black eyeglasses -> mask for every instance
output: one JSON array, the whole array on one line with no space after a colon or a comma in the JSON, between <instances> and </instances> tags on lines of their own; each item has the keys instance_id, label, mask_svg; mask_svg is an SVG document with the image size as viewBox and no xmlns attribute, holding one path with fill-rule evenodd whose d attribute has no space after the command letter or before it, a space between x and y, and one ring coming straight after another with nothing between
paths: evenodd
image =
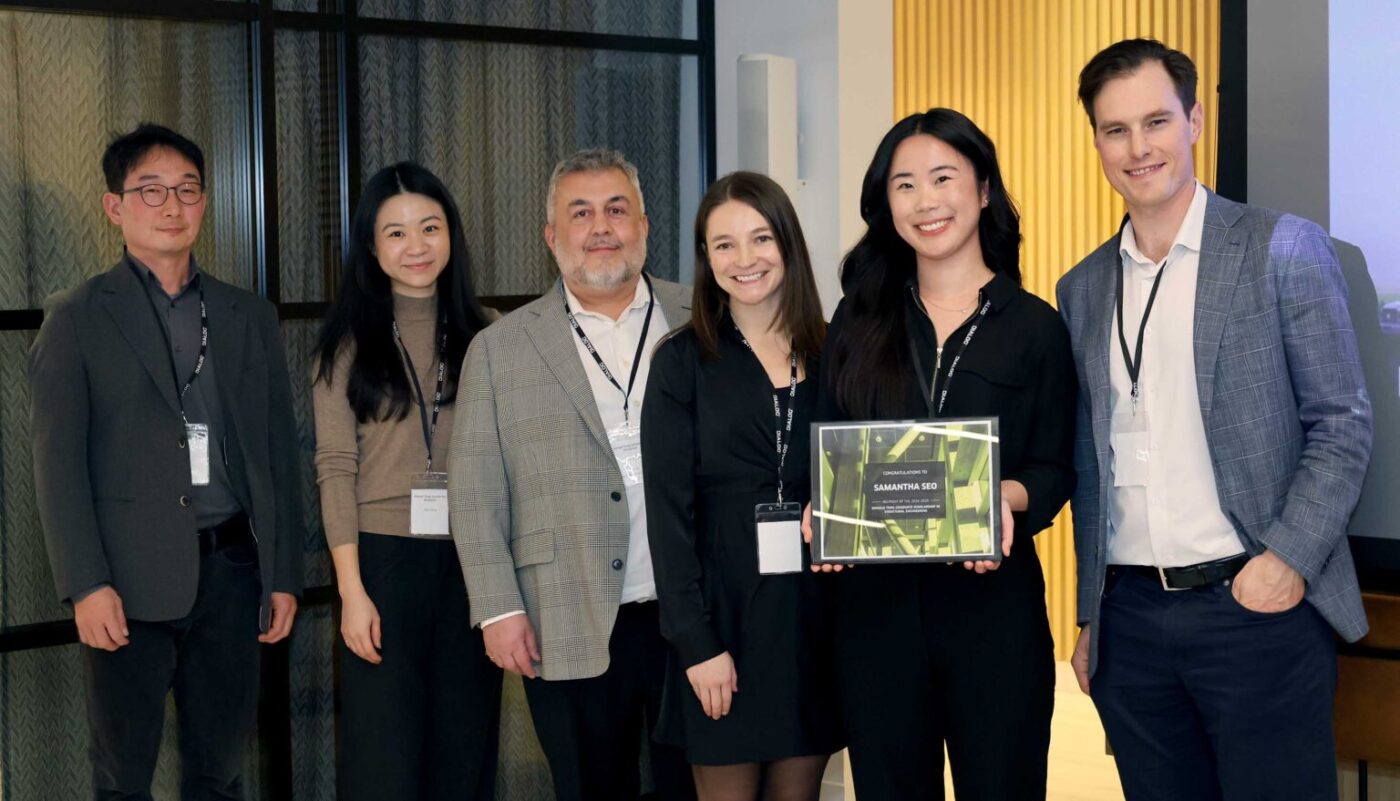
<instances>
[{"instance_id":1,"label":"black eyeglasses","mask_svg":"<svg viewBox=\"0 0 1400 801\"><path fill-rule=\"evenodd\" d=\"M196 182L185 182L174 186L168 186L157 184L148 184L123 190L116 194L123 195L133 192L139 192L141 197L145 204L151 207L160 207L166 203L169 193L172 189L181 204L191 206L200 202L204 195L204 187L202 183Z\"/></svg>"}]
</instances>

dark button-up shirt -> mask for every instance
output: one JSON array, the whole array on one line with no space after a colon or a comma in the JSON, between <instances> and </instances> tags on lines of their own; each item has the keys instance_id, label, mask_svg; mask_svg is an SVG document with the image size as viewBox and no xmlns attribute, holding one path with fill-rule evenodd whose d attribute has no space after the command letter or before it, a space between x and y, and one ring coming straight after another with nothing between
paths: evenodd
<instances>
[{"instance_id":1,"label":"dark button-up shirt","mask_svg":"<svg viewBox=\"0 0 1400 801\"><path fill-rule=\"evenodd\" d=\"M230 479L226 454L228 429L219 397L215 360L207 353L198 376L181 400L186 423L209 426L209 485L193 487L191 497L198 528L214 527L243 510ZM166 294L156 274L129 253L127 257L143 278L155 315L161 323L175 371L171 378L178 393L192 375L199 354L201 338L201 276L193 256L190 262L190 278L174 297ZM212 321L208 327L211 342L220 335Z\"/></svg>"},{"instance_id":2,"label":"dark button-up shirt","mask_svg":"<svg viewBox=\"0 0 1400 801\"><path fill-rule=\"evenodd\" d=\"M1015 479L1025 486L1029 500L1027 512L1015 512L1017 541L1044 530L1067 501L1076 482L1072 459L1077 383L1067 331L1056 310L999 273L984 286L978 303L992 302L956 369L941 416L945 418L999 416L1002 479ZM971 325L979 321L976 312L946 338L942 360L937 356L938 338L931 321L918 302L915 292L905 292L901 312L916 357L934 387L922 387L912 368L905 377L905 395L893 419L930 418L930 395L934 406L948 381L947 374ZM824 374L816 421L852 419L829 392L831 377ZM828 344L845 336L846 301L841 302L827 331Z\"/></svg>"}]
</instances>

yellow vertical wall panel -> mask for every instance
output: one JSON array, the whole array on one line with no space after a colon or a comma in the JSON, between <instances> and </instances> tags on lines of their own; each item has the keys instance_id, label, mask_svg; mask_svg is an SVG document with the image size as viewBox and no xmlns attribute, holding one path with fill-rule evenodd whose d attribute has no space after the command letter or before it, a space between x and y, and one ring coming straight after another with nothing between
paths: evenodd
<instances>
[{"instance_id":1,"label":"yellow vertical wall panel","mask_svg":"<svg viewBox=\"0 0 1400 801\"><path fill-rule=\"evenodd\" d=\"M1199 71L1198 96L1204 107L1206 127L1195 152L1198 178L1212 188L1216 171L1219 65L1219 3L1206 0L894 0L895 119L939 105L956 109L971 117L996 142L1006 183L1021 210L1023 237L1022 271L1025 288L1054 303L1054 284L1068 269L1115 231L1125 209L1102 175L1086 116L1077 102L1077 73L1095 52L1117 40L1137 36L1157 38L1191 56ZM1047 603L1059 658L1068 658L1075 638L1075 564L1068 511L1036 539L1046 575Z\"/></svg>"}]
</instances>

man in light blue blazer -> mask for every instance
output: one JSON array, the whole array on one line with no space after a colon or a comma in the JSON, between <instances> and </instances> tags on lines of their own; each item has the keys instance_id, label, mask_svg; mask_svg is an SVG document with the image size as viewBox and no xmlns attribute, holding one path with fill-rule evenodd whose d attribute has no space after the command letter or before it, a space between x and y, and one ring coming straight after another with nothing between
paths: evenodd
<instances>
[{"instance_id":1,"label":"man in light blue blazer","mask_svg":"<svg viewBox=\"0 0 1400 801\"><path fill-rule=\"evenodd\" d=\"M1078 486L1072 502L1079 578L1079 637L1073 661L1081 687L1093 697L1113 748L1127 799L1325 799L1337 797L1331 715L1336 675L1335 635L1354 642L1368 630L1345 532L1366 471L1372 435L1370 408L1348 313L1346 287L1328 234L1307 220L1222 199L1195 182L1192 148L1203 128L1194 64L1183 54L1151 40L1127 40L1099 52L1081 72L1079 89L1105 175L1129 209L1123 228L1066 275L1057 286L1059 306L1070 331L1081 391L1075 451Z\"/></svg>"}]
</instances>

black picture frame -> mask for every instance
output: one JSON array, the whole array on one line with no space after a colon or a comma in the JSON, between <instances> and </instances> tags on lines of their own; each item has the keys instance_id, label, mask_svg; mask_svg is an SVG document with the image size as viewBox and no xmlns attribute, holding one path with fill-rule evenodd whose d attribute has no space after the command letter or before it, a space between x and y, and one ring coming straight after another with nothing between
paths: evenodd
<instances>
[{"instance_id":1,"label":"black picture frame","mask_svg":"<svg viewBox=\"0 0 1400 801\"><path fill-rule=\"evenodd\" d=\"M930 562L1001 561L1003 524L1001 503L999 418L990 416L893 421L877 420L813 423L811 427L812 561L816 564L874 564ZM938 520L936 532L930 524Z\"/></svg>"}]
</instances>

